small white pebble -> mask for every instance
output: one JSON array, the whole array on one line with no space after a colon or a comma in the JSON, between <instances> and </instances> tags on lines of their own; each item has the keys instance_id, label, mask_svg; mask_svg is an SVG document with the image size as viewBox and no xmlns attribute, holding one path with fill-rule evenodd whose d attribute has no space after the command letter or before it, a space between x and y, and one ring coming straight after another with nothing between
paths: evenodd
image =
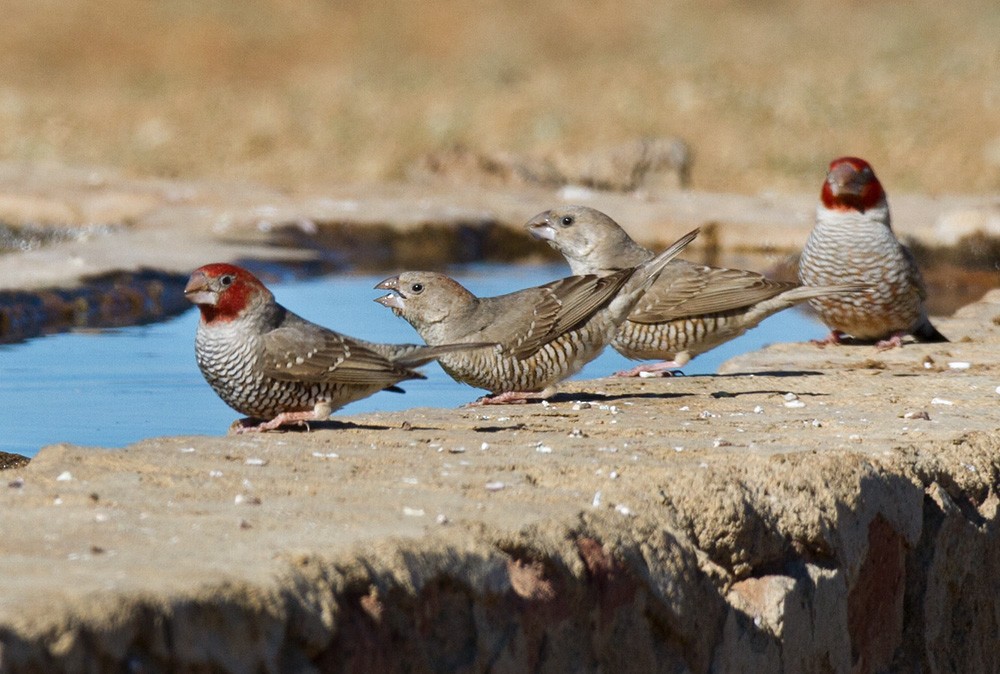
<instances>
[{"instance_id":1,"label":"small white pebble","mask_svg":"<svg viewBox=\"0 0 1000 674\"><path fill-rule=\"evenodd\" d=\"M817 419L813 419L811 423L812 427L822 427L822 423Z\"/></svg>"},{"instance_id":2,"label":"small white pebble","mask_svg":"<svg viewBox=\"0 0 1000 674\"><path fill-rule=\"evenodd\" d=\"M617 406L612 405L608 408L610 412L610 413L614 415L619 413L619 408L618 410Z\"/></svg>"},{"instance_id":3,"label":"small white pebble","mask_svg":"<svg viewBox=\"0 0 1000 674\"><path fill-rule=\"evenodd\" d=\"M547 400L542 400L541 405L543 408L547 408L551 406L551 403Z\"/></svg>"},{"instance_id":4,"label":"small white pebble","mask_svg":"<svg viewBox=\"0 0 1000 674\"><path fill-rule=\"evenodd\" d=\"M609 478L613 480L618 478L619 477L619 473L618 472L613 470L609 474Z\"/></svg>"},{"instance_id":5,"label":"small white pebble","mask_svg":"<svg viewBox=\"0 0 1000 674\"><path fill-rule=\"evenodd\" d=\"M615 511L619 513L624 516L631 516L633 513L628 507L623 504L617 504L615 507Z\"/></svg>"},{"instance_id":6,"label":"small white pebble","mask_svg":"<svg viewBox=\"0 0 1000 674\"><path fill-rule=\"evenodd\" d=\"M458 454L466 452L466 447L464 446L459 446L448 449L449 453Z\"/></svg>"},{"instance_id":7,"label":"small white pebble","mask_svg":"<svg viewBox=\"0 0 1000 674\"><path fill-rule=\"evenodd\" d=\"M541 453L552 453L552 447L539 443L535 447L536 452Z\"/></svg>"},{"instance_id":8,"label":"small white pebble","mask_svg":"<svg viewBox=\"0 0 1000 674\"><path fill-rule=\"evenodd\" d=\"M598 490L595 493L592 500L592 507L596 508L600 506L602 496L602 492Z\"/></svg>"},{"instance_id":9,"label":"small white pebble","mask_svg":"<svg viewBox=\"0 0 1000 674\"><path fill-rule=\"evenodd\" d=\"M449 518L445 514L441 513L436 516L435 521L438 525L445 525L449 523Z\"/></svg>"},{"instance_id":10,"label":"small white pebble","mask_svg":"<svg viewBox=\"0 0 1000 674\"><path fill-rule=\"evenodd\" d=\"M754 407L753 412L755 414L763 414L764 410L762 406L758 405Z\"/></svg>"},{"instance_id":11,"label":"small white pebble","mask_svg":"<svg viewBox=\"0 0 1000 674\"><path fill-rule=\"evenodd\" d=\"M573 428L568 435L568 437L583 437L583 432L578 428Z\"/></svg>"},{"instance_id":12,"label":"small white pebble","mask_svg":"<svg viewBox=\"0 0 1000 674\"><path fill-rule=\"evenodd\" d=\"M962 370L969 369L972 365L968 362L956 361L954 362L949 362L948 364L949 368L958 370Z\"/></svg>"},{"instance_id":13,"label":"small white pebble","mask_svg":"<svg viewBox=\"0 0 1000 674\"><path fill-rule=\"evenodd\" d=\"M690 407L686 405L679 408L679 411L689 411L690 409Z\"/></svg>"},{"instance_id":14,"label":"small white pebble","mask_svg":"<svg viewBox=\"0 0 1000 674\"><path fill-rule=\"evenodd\" d=\"M194 447L183 447L185 448L181 448L178 450L182 453L192 453L196 451Z\"/></svg>"},{"instance_id":15,"label":"small white pebble","mask_svg":"<svg viewBox=\"0 0 1000 674\"><path fill-rule=\"evenodd\" d=\"M333 458L339 458L339 455L336 453L330 453L312 452L312 456L318 458L330 459Z\"/></svg>"},{"instance_id":16,"label":"small white pebble","mask_svg":"<svg viewBox=\"0 0 1000 674\"><path fill-rule=\"evenodd\" d=\"M706 419L716 417L718 417L718 415L707 410L703 410L698 416L699 419Z\"/></svg>"},{"instance_id":17,"label":"small white pebble","mask_svg":"<svg viewBox=\"0 0 1000 674\"><path fill-rule=\"evenodd\" d=\"M617 447L611 446L604 446L602 447L598 447L597 451L601 452L616 453L619 451Z\"/></svg>"},{"instance_id":18,"label":"small white pebble","mask_svg":"<svg viewBox=\"0 0 1000 674\"><path fill-rule=\"evenodd\" d=\"M55 497L53 501L53 505L60 505L64 502L63 501L61 497Z\"/></svg>"},{"instance_id":19,"label":"small white pebble","mask_svg":"<svg viewBox=\"0 0 1000 674\"><path fill-rule=\"evenodd\" d=\"M725 447L732 446L732 443L730 441L718 438L713 441L713 447L717 448L720 447Z\"/></svg>"},{"instance_id":20,"label":"small white pebble","mask_svg":"<svg viewBox=\"0 0 1000 674\"><path fill-rule=\"evenodd\" d=\"M248 458L245 460L245 464L251 466L263 466L267 465L268 461L266 459L258 458Z\"/></svg>"},{"instance_id":21,"label":"small white pebble","mask_svg":"<svg viewBox=\"0 0 1000 674\"><path fill-rule=\"evenodd\" d=\"M55 479L58 481L70 481L73 479L72 474L68 471L64 471Z\"/></svg>"},{"instance_id":22,"label":"small white pebble","mask_svg":"<svg viewBox=\"0 0 1000 674\"><path fill-rule=\"evenodd\" d=\"M406 507L404 506L402 509L403 515L409 517L422 517L425 515L425 511L423 509Z\"/></svg>"},{"instance_id":23,"label":"small white pebble","mask_svg":"<svg viewBox=\"0 0 1000 674\"><path fill-rule=\"evenodd\" d=\"M481 443L481 448L480 446L481 451L485 451L489 449L490 447L489 443L485 441Z\"/></svg>"},{"instance_id":24,"label":"small white pebble","mask_svg":"<svg viewBox=\"0 0 1000 674\"><path fill-rule=\"evenodd\" d=\"M419 484L418 478L414 477L404 477L400 480L405 484L414 485Z\"/></svg>"},{"instance_id":25,"label":"small white pebble","mask_svg":"<svg viewBox=\"0 0 1000 674\"><path fill-rule=\"evenodd\" d=\"M783 398L787 401L791 401L798 400L798 396L791 392L787 392L789 393L784 394Z\"/></svg>"},{"instance_id":26,"label":"small white pebble","mask_svg":"<svg viewBox=\"0 0 1000 674\"><path fill-rule=\"evenodd\" d=\"M485 484L484 486L487 491L498 491L504 489L506 485L500 481L493 481Z\"/></svg>"},{"instance_id":27,"label":"small white pebble","mask_svg":"<svg viewBox=\"0 0 1000 674\"><path fill-rule=\"evenodd\" d=\"M951 401L946 399L940 398L934 398L930 401L932 405L941 405L950 406L955 404Z\"/></svg>"},{"instance_id":28,"label":"small white pebble","mask_svg":"<svg viewBox=\"0 0 1000 674\"><path fill-rule=\"evenodd\" d=\"M999 394L1000 394L1000 386L997 386L995 390L996 393Z\"/></svg>"},{"instance_id":29,"label":"small white pebble","mask_svg":"<svg viewBox=\"0 0 1000 674\"><path fill-rule=\"evenodd\" d=\"M676 452L683 452L684 450L685 449L681 446L676 446L672 449Z\"/></svg>"},{"instance_id":30,"label":"small white pebble","mask_svg":"<svg viewBox=\"0 0 1000 674\"><path fill-rule=\"evenodd\" d=\"M213 470L209 471L209 476L213 478L218 478L223 476L223 472L218 470Z\"/></svg>"},{"instance_id":31,"label":"small white pebble","mask_svg":"<svg viewBox=\"0 0 1000 674\"><path fill-rule=\"evenodd\" d=\"M800 408L805 407L805 403L797 399L789 400L783 403L786 408Z\"/></svg>"},{"instance_id":32,"label":"small white pebble","mask_svg":"<svg viewBox=\"0 0 1000 674\"><path fill-rule=\"evenodd\" d=\"M101 523L106 522L109 518L106 513L96 513L94 517L95 522Z\"/></svg>"},{"instance_id":33,"label":"small white pebble","mask_svg":"<svg viewBox=\"0 0 1000 674\"><path fill-rule=\"evenodd\" d=\"M852 442L853 443L861 443L862 441L861 435L853 434L848 437L848 441Z\"/></svg>"},{"instance_id":34,"label":"small white pebble","mask_svg":"<svg viewBox=\"0 0 1000 674\"><path fill-rule=\"evenodd\" d=\"M589 409L593 406L588 402L577 402L572 406L572 410L577 411L582 410Z\"/></svg>"},{"instance_id":35,"label":"small white pebble","mask_svg":"<svg viewBox=\"0 0 1000 674\"><path fill-rule=\"evenodd\" d=\"M965 463L961 463L963 467L970 472L974 473L978 471L977 470L975 466L970 464Z\"/></svg>"}]
</instances>

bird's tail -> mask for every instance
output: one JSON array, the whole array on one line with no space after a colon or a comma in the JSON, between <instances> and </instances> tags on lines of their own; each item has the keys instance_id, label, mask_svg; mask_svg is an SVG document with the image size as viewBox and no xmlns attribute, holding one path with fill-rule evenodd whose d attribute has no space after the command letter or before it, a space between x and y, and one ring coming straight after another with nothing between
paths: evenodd
<instances>
[{"instance_id":1,"label":"bird's tail","mask_svg":"<svg viewBox=\"0 0 1000 674\"><path fill-rule=\"evenodd\" d=\"M858 283L856 284L839 284L819 286L802 285L781 293L771 299L779 300L787 306L791 306L802 301L819 297L857 292L863 292L874 288L869 284Z\"/></svg>"},{"instance_id":2,"label":"bird's tail","mask_svg":"<svg viewBox=\"0 0 1000 674\"><path fill-rule=\"evenodd\" d=\"M950 340L941 333L931 324L930 320L924 317L921 323L912 333L915 338L921 342L949 342Z\"/></svg>"},{"instance_id":3,"label":"bird's tail","mask_svg":"<svg viewBox=\"0 0 1000 674\"><path fill-rule=\"evenodd\" d=\"M495 346L495 343L487 342L473 342L475 343L447 344L434 346L410 344L384 344L378 345L380 353L396 364L409 368L418 367L447 354L466 351Z\"/></svg>"},{"instance_id":4,"label":"bird's tail","mask_svg":"<svg viewBox=\"0 0 1000 674\"><path fill-rule=\"evenodd\" d=\"M675 258L678 254L698 236L700 229L694 229L678 239L666 249L638 267L636 275L640 280L640 286L644 290L649 288L656 280L669 262Z\"/></svg>"}]
</instances>

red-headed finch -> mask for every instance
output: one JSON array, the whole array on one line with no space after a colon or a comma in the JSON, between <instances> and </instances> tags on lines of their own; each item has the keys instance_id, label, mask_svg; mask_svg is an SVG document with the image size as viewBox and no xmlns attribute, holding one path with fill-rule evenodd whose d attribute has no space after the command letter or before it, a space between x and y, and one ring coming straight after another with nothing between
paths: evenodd
<instances>
[{"instance_id":1,"label":"red-headed finch","mask_svg":"<svg viewBox=\"0 0 1000 674\"><path fill-rule=\"evenodd\" d=\"M346 404L386 389L399 391L394 385L403 380L425 378L412 369L456 348L466 350L470 346L431 348L426 346L377 344L354 339L301 318L276 302L272 293L251 272L231 264L215 263L194 270L185 288L185 296L199 308L201 316L196 335L195 350L197 363L206 380L227 405L249 417L234 428L238 432L271 430L287 424L326 419L332 412Z\"/></svg>"},{"instance_id":2,"label":"red-headed finch","mask_svg":"<svg viewBox=\"0 0 1000 674\"><path fill-rule=\"evenodd\" d=\"M845 335L860 341L877 341L877 348L890 348L901 345L901 337L911 333L918 341L931 342L948 341L929 321L923 302L926 293L920 272L909 249L899 242L893 232L885 191L868 162L857 157L842 157L831 162L817 208L815 225L804 247L799 264L799 278L806 284L866 283L871 287L868 291L813 299L809 302L832 332L827 342L839 342Z\"/></svg>"}]
</instances>

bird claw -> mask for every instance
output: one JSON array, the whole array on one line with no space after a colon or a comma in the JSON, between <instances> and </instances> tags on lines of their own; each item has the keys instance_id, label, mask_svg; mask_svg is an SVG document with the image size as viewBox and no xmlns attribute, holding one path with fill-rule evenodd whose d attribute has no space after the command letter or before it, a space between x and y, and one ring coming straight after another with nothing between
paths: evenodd
<instances>
[{"instance_id":1,"label":"bird claw","mask_svg":"<svg viewBox=\"0 0 1000 674\"><path fill-rule=\"evenodd\" d=\"M905 333L896 333L887 339L878 341L875 345L876 350L881 351L890 350L897 347L901 348L903 346L902 339L902 335Z\"/></svg>"},{"instance_id":2,"label":"bird claw","mask_svg":"<svg viewBox=\"0 0 1000 674\"><path fill-rule=\"evenodd\" d=\"M816 345L821 348L824 348L829 345L839 345L844 343L844 333L834 330L824 339L814 339L810 340L810 343Z\"/></svg>"},{"instance_id":3,"label":"bird claw","mask_svg":"<svg viewBox=\"0 0 1000 674\"><path fill-rule=\"evenodd\" d=\"M663 362L637 366L631 369L617 372L611 376L618 378L649 377L666 377L681 376L685 373L676 368L683 366L675 361L665 361Z\"/></svg>"},{"instance_id":4,"label":"bird claw","mask_svg":"<svg viewBox=\"0 0 1000 674\"><path fill-rule=\"evenodd\" d=\"M551 396L552 392L548 391L534 392L527 392L509 391L494 396L486 395L481 397L475 401L466 404L462 407L477 407L489 405L514 404L525 404L543 400Z\"/></svg>"},{"instance_id":5,"label":"bird claw","mask_svg":"<svg viewBox=\"0 0 1000 674\"><path fill-rule=\"evenodd\" d=\"M311 430L308 422L314 419L314 412L287 412L278 415L269 421L261 422L257 419L251 418L246 418L235 421L230 428L230 433L239 435L249 433L265 432L278 429L283 426L292 425L300 425L305 427L306 433Z\"/></svg>"}]
</instances>

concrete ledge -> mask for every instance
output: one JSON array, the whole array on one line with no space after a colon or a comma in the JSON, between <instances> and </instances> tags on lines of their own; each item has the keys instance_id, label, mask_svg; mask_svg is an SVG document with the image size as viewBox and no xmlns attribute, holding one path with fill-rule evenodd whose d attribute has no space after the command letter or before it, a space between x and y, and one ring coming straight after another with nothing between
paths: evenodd
<instances>
[{"instance_id":1,"label":"concrete ledge","mask_svg":"<svg viewBox=\"0 0 1000 674\"><path fill-rule=\"evenodd\" d=\"M997 529L1000 441L998 435L1000 291L938 324L955 341L878 353L871 347L818 348L807 344L778 345L731 363L727 376L576 382L551 404L486 409L428 410L346 417L308 433L152 439L119 451L56 445L43 449L27 467L5 471L0 496L0 666L4 671L205 670L240 671L992 671L1000 667L994 626L1000 622L1000 540Z\"/></svg>"}]
</instances>

